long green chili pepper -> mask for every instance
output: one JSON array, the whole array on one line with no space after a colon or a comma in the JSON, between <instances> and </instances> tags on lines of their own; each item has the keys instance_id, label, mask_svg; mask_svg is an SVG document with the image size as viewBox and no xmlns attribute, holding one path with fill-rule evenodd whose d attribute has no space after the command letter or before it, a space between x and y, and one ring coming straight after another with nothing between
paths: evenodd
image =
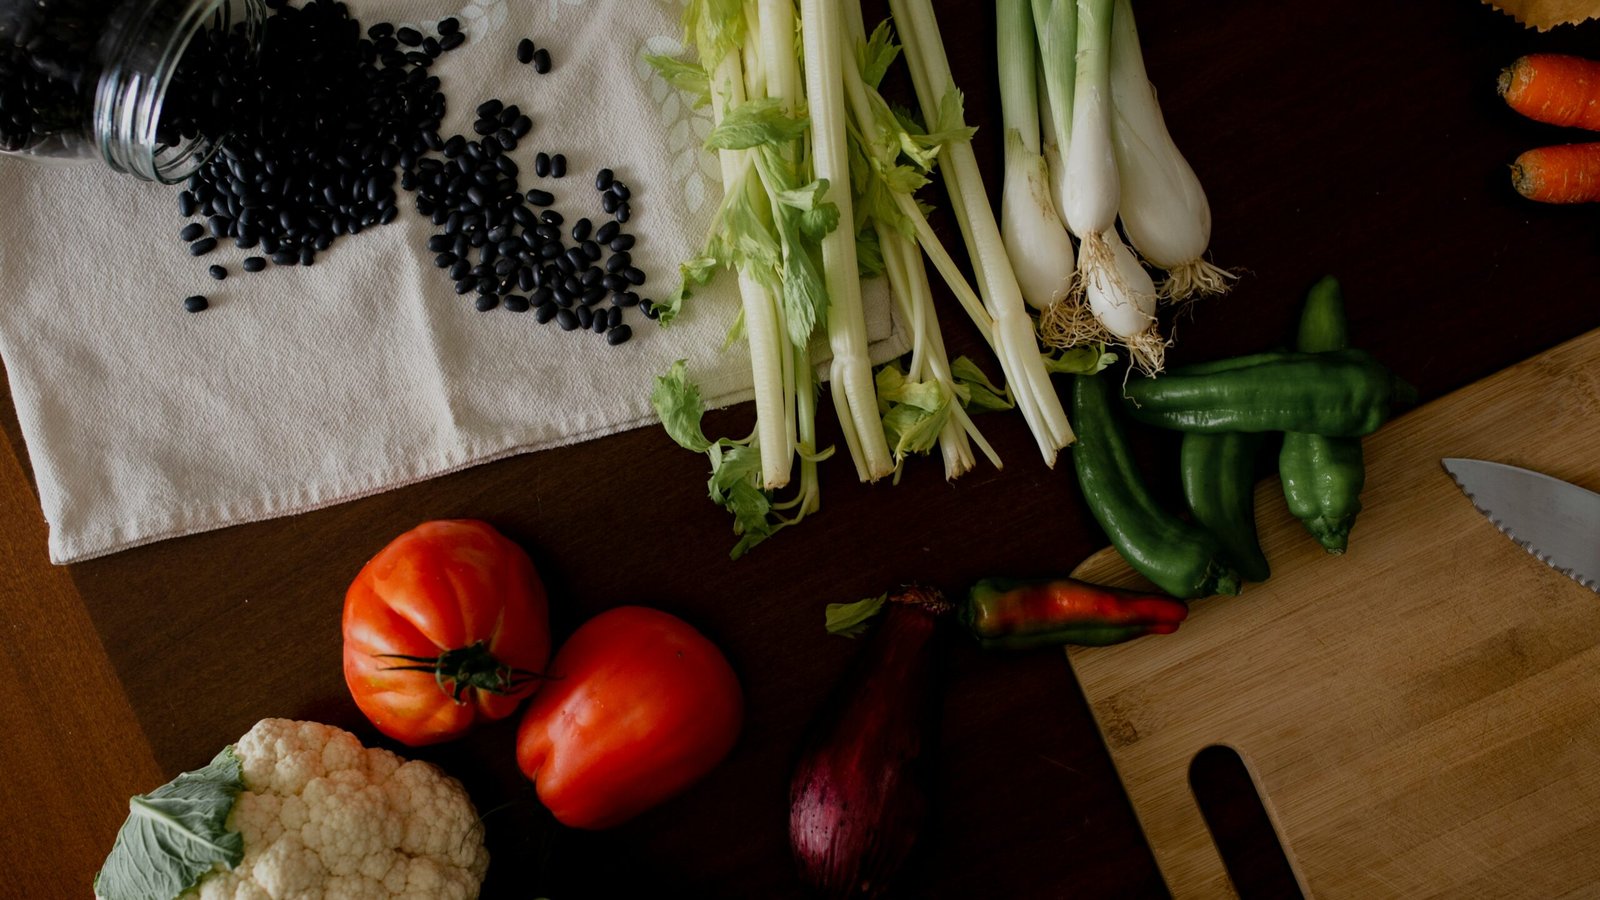
<instances>
[{"instance_id":1,"label":"long green chili pepper","mask_svg":"<svg viewBox=\"0 0 1600 900\"><path fill-rule=\"evenodd\" d=\"M1287 432L1279 459L1280 478L1288 508L1332 555L1346 550L1350 530L1361 507L1359 496L1366 476L1360 438L1327 436L1298 432ZM1333 277L1324 277L1309 291L1299 327L1297 349L1304 352L1324 352L1344 350L1349 343L1341 289Z\"/></svg>"}]
</instances>

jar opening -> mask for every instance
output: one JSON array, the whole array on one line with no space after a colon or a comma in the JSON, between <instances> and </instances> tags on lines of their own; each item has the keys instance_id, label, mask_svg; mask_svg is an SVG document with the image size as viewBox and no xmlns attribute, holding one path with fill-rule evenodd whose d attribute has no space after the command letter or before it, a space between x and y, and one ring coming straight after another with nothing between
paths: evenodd
<instances>
[{"instance_id":1,"label":"jar opening","mask_svg":"<svg viewBox=\"0 0 1600 900\"><path fill-rule=\"evenodd\" d=\"M92 129L104 160L114 169L148 181L176 184L194 172L219 148L226 135L163 129L163 115L172 111L171 94L176 90L209 94L214 85L177 83L191 51L201 50L241 28L248 39L261 24L265 9L259 0L162 0L125 5L129 18L124 27L108 29L107 36L113 43L104 49L105 67L96 92Z\"/></svg>"}]
</instances>

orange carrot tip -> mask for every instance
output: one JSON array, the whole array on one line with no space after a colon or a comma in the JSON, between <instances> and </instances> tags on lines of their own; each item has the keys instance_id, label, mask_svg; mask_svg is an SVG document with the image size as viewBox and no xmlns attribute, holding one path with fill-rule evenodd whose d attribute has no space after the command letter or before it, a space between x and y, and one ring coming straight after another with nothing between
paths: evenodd
<instances>
[{"instance_id":1,"label":"orange carrot tip","mask_svg":"<svg viewBox=\"0 0 1600 900\"><path fill-rule=\"evenodd\" d=\"M1498 90L1512 109L1533 120L1555 125L1600 130L1600 63L1579 57L1560 54L1541 53L1523 56L1512 63L1499 77Z\"/></svg>"},{"instance_id":2,"label":"orange carrot tip","mask_svg":"<svg viewBox=\"0 0 1600 900\"><path fill-rule=\"evenodd\" d=\"M1551 146L1529 150L1521 154L1512 165L1512 184L1519 194L1533 201L1562 204L1600 202L1600 142Z\"/></svg>"}]
</instances>

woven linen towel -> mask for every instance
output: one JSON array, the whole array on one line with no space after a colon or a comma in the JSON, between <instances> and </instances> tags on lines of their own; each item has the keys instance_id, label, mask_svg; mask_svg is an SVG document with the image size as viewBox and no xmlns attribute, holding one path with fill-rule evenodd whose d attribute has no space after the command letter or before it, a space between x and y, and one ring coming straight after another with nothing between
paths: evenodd
<instances>
[{"instance_id":1,"label":"woven linen towel","mask_svg":"<svg viewBox=\"0 0 1600 900\"><path fill-rule=\"evenodd\" d=\"M742 342L721 350L739 306L731 277L698 294L671 328L661 330L631 309L634 340L614 349L599 335L538 325L530 314L476 311L423 251L432 227L402 195L398 222L341 239L310 268L290 267L243 275L232 243L196 261L177 240L176 189L137 182L96 165L57 166L0 158L0 192L9 208L0 225L0 348L49 529L49 555L56 564L81 560L161 539L330 505L510 455L581 441L655 422L648 400L653 377L684 357L711 405L727 405L750 397L749 361ZM650 297L672 289L677 263L698 251L722 192L714 158L700 149L711 120L650 72L645 54L679 54L682 0L392 0L351 3L353 12L426 29L443 16L458 16L470 40L434 66L450 103L444 133L469 133L473 108L490 96L521 105L537 123L515 154L531 188L534 151L563 152L572 175L547 183L565 217L604 219L591 181L607 165L633 188L635 257L652 279L640 291ZM897 357L907 346L882 287L866 292L874 361ZM552 51L554 70L542 76L515 62L514 45L526 35ZM185 315L180 300L191 293L209 293L210 311ZM204 271L212 263L226 264L234 276L218 285Z\"/></svg>"}]
</instances>

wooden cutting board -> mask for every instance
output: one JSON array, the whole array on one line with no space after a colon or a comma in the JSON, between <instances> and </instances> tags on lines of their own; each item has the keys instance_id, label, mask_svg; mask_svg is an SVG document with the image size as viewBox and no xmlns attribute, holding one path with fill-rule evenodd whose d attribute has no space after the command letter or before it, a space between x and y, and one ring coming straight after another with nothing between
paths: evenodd
<instances>
[{"instance_id":1,"label":"wooden cutting board","mask_svg":"<svg viewBox=\"0 0 1600 900\"><path fill-rule=\"evenodd\" d=\"M1236 597L1199 601L1178 634L1109 648L1074 650L1069 656L1170 888L1178 898L1228 896L1232 888L1187 782L1191 760L1208 745L1228 745L1242 756L1304 891L1316 897L1559 897L1600 895L1600 597L1548 568L1493 529L1439 467L1442 456L1477 457L1524 466L1600 490L1600 331L1592 332L1412 412L1367 439L1368 478L1363 511L1345 557L1328 557L1286 510L1275 478L1257 489L1258 525L1274 577ZM1137 580L1112 550L1085 561L1076 576L1105 584Z\"/></svg>"}]
</instances>

